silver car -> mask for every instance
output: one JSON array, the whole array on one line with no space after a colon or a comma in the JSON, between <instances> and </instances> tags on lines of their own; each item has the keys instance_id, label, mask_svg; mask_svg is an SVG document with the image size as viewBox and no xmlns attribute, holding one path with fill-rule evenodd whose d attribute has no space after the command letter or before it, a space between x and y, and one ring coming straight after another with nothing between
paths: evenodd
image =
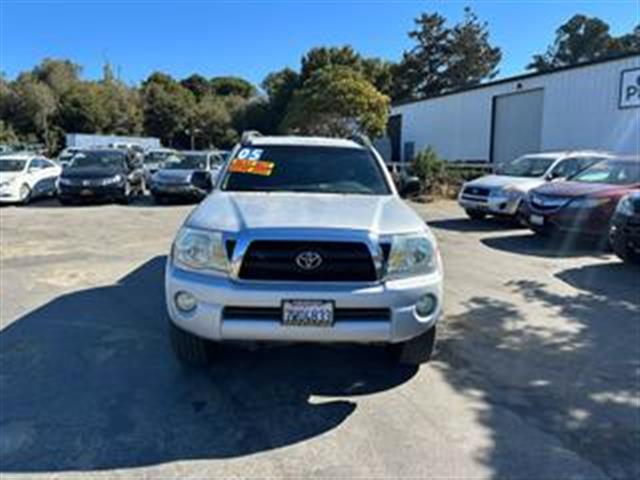
<instances>
[{"instance_id":1,"label":"silver car","mask_svg":"<svg viewBox=\"0 0 640 480\"><path fill-rule=\"evenodd\" d=\"M400 198L379 155L368 142L311 137L266 137L255 135L246 137L234 148L211 194L189 215L174 241L166 270L166 297L173 348L180 359L190 363L205 363L214 344L227 341L350 342L388 345L402 363L419 364L430 359L435 339L435 325L442 312L443 269L436 241L425 222Z\"/></svg>"},{"instance_id":2,"label":"silver car","mask_svg":"<svg viewBox=\"0 0 640 480\"><path fill-rule=\"evenodd\" d=\"M570 151L566 152L549 152L524 155L511 162L497 168L495 174L484 176L464 184L460 192L458 199L459 204L464 208L468 216L473 219L481 219L488 215L512 217L517 215L522 201L529 191L549 181L566 179L602 159L611 156L606 153L594 151Z\"/></svg>"}]
</instances>

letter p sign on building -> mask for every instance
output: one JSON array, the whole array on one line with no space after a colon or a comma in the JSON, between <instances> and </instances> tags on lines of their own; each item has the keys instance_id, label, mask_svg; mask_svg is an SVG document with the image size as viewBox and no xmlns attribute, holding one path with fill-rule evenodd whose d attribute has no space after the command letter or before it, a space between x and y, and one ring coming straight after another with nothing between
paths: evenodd
<instances>
[{"instance_id":1,"label":"letter p sign on building","mask_svg":"<svg viewBox=\"0 0 640 480\"><path fill-rule=\"evenodd\" d=\"M626 70L621 73L619 107L624 108L640 107L640 68L636 68L638 69Z\"/></svg>"}]
</instances>

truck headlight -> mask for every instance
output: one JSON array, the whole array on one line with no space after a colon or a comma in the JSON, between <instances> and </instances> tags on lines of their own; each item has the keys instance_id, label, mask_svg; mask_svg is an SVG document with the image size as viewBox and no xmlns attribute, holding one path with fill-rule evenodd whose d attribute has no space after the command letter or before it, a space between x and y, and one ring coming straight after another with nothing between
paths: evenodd
<instances>
[{"instance_id":1,"label":"truck headlight","mask_svg":"<svg viewBox=\"0 0 640 480\"><path fill-rule=\"evenodd\" d=\"M437 253L433 241L425 235L400 235L393 237L391 249L386 268L386 279L400 278L423 275L433 273L438 268Z\"/></svg>"},{"instance_id":2,"label":"truck headlight","mask_svg":"<svg viewBox=\"0 0 640 480\"><path fill-rule=\"evenodd\" d=\"M632 203L632 199L631 195L625 195L619 202L616 209L616 213L626 216L634 216L634 208Z\"/></svg>"},{"instance_id":3,"label":"truck headlight","mask_svg":"<svg viewBox=\"0 0 640 480\"><path fill-rule=\"evenodd\" d=\"M180 231L174 243L172 254L174 263L180 267L196 270L209 270L226 273L229 269L229 265L224 246L222 232L212 232L184 227Z\"/></svg>"}]
</instances>

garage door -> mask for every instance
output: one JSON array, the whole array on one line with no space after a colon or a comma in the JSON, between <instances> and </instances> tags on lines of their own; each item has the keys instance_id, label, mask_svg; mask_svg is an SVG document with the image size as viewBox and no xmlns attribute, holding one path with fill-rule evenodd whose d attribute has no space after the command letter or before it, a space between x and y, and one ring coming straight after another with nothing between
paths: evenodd
<instances>
[{"instance_id":1,"label":"garage door","mask_svg":"<svg viewBox=\"0 0 640 480\"><path fill-rule=\"evenodd\" d=\"M534 153L540 151L541 140L542 114L544 92L542 88L525 92L494 97L494 117L492 145L492 161L497 165L510 161L525 153Z\"/></svg>"}]
</instances>

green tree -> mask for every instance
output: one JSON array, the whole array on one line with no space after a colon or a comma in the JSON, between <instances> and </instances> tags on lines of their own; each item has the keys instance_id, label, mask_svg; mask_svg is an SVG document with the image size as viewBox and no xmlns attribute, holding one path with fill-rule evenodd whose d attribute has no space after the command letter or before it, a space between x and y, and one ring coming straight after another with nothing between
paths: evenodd
<instances>
[{"instance_id":1,"label":"green tree","mask_svg":"<svg viewBox=\"0 0 640 480\"><path fill-rule=\"evenodd\" d=\"M225 77L215 77L211 79L209 83L211 91L214 95L227 96L233 95L247 99L256 94L256 88L249 82L239 77L227 76Z\"/></svg>"},{"instance_id":2,"label":"green tree","mask_svg":"<svg viewBox=\"0 0 640 480\"><path fill-rule=\"evenodd\" d=\"M409 37L417 44L411 49L403 53L402 59L393 69L394 79L392 93L393 100L410 100L432 96L458 88L477 84L486 79L493 78L498 73L497 66L501 58L500 48L490 45L488 25L480 20L468 6L464 11L464 20L450 28L445 18L438 14L423 14L415 20L416 29L409 32Z\"/></svg>"},{"instance_id":3,"label":"green tree","mask_svg":"<svg viewBox=\"0 0 640 480\"><path fill-rule=\"evenodd\" d=\"M193 129L195 137L199 146L208 148L219 147L229 147L237 138L237 133L232 127L232 117L223 100L219 97L209 94L200 100L194 110L190 122L190 129Z\"/></svg>"},{"instance_id":4,"label":"green tree","mask_svg":"<svg viewBox=\"0 0 640 480\"><path fill-rule=\"evenodd\" d=\"M286 113L289 104L295 92L301 85L301 79L299 74L290 68L285 68L281 70L270 74L263 80L261 86L267 96L266 101L254 102L247 106L245 118L245 129L256 129L266 133L277 133Z\"/></svg>"},{"instance_id":5,"label":"green tree","mask_svg":"<svg viewBox=\"0 0 640 480\"><path fill-rule=\"evenodd\" d=\"M611 36L609 25L604 21L596 17L590 17L580 14L576 14L556 30L556 36L553 44L547 48L546 53L534 55L532 61L526 68L541 71L548 71L561 67L608 57L623 53L640 50L640 26L636 27L633 32L617 38Z\"/></svg>"},{"instance_id":6,"label":"green tree","mask_svg":"<svg viewBox=\"0 0 640 480\"><path fill-rule=\"evenodd\" d=\"M81 67L78 65L68 60L46 58L37 66L32 70L32 74L35 79L47 85L58 98L79 82L80 78Z\"/></svg>"},{"instance_id":7,"label":"green tree","mask_svg":"<svg viewBox=\"0 0 640 480\"><path fill-rule=\"evenodd\" d=\"M100 83L99 96L104 114L104 122L101 129L106 133L125 135L137 135L142 133L143 129L143 115L140 94L136 89L130 88L118 80L110 80L106 79Z\"/></svg>"},{"instance_id":8,"label":"green tree","mask_svg":"<svg viewBox=\"0 0 640 480\"><path fill-rule=\"evenodd\" d=\"M301 84L313 76L314 73L327 67L340 66L349 68L360 73L381 92L386 93L390 91L392 77L391 66L389 62L376 58L364 58L349 45L337 47L315 47L308 51L303 57L301 63L301 70L298 83Z\"/></svg>"},{"instance_id":9,"label":"green tree","mask_svg":"<svg viewBox=\"0 0 640 480\"><path fill-rule=\"evenodd\" d=\"M284 130L303 133L336 136L346 136L353 133L362 132L372 136L379 136L384 132L389 108L389 98L381 93L360 73L346 66L338 65L323 68L315 72L294 95L283 123Z\"/></svg>"},{"instance_id":10,"label":"green tree","mask_svg":"<svg viewBox=\"0 0 640 480\"><path fill-rule=\"evenodd\" d=\"M192 92L196 99L199 100L211 92L210 84L208 80L201 75L197 74L192 74L192 75L180 81L180 84L185 88Z\"/></svg>"},{"instance_id":11,"label":"green tree","mask_svg":"<svg viewBox=\"0 0 640 480\"><path fill-rule=\"evenodd\" d=\"M18 143L19 139L12 126L4 121L5 120L0 120L0 144L6 144L10 145Z\"/></svg>"},{"instance_id":12,"label":"green tree","mask_svg":"<svg viewBox=\"0 0 640 480\"><path fill-rule=\"evenodd\" d=\"M172 145L177 135L183 133L184 129L188 127L196 101L193 94L167 75L156 72L149 77L143 84L142 95L144 126L146 133L160 138L165 144Z\"/></svg>"},{"instance_id":13,"label":"green tree","mask_svg":"<svg viewBox=\"0 0 640 480\"><path fill-rule=\"evenodd\" d=\"M16 101L12 125L23 135L34 134L42 141L46 144L48 149L56 148L53 144L53 139L50 134L52 126L52 119L56 113L57 109L57 102L55 94L48 85L29 76L25 76L14 83L14 89L16 96Z\"/></svg>"},{"instance_id":14,"label":"green tree","mask_svg":"<svg viewBox=\"0 0 640 480\"><path fill-rule=\"evenodd\" d=\"M468 6L464 10L464 20L453 27L448 44L448 50L446 76L449 88L461 88L477 84L486 79L493 79L498 73L497 66L501 59L501 48L490 46L488 24L479 20L477 16Z\"/></svg>"},{"instance_id":15,"label":"green tree","mask_svg":"<svg viewBox=\"0 0 640 480\"><path fill-rule=\"evenodd\" d=\"M58 124L65 132L91 133L102 132L106 124L106 113L102 101L100 87L97 83L89 82L79 82L73 86L61 97L58 115L59 120Z\"/></svg>"}]
</instances>

